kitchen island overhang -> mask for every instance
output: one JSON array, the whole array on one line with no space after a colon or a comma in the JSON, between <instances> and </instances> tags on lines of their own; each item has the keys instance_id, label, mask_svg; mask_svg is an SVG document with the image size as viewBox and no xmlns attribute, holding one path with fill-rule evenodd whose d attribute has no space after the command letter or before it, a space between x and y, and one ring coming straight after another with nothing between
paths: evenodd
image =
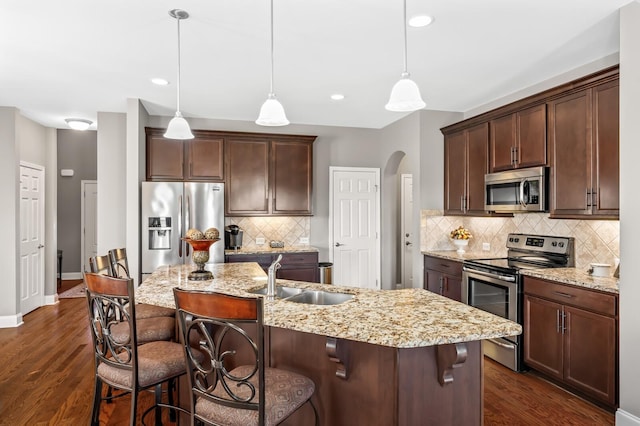
<instances>
[{"instance_id":1,"label":"kitchen island overhang","mask_svg":"<svg viewBox=\"0 0 640 426\"><path fill-rule=\"evenodd\" d=\"M398 425L429 424L482 424L482 361L481 340L522 333L521 325L421 289L389 290L373 290L282 280L277 285L354 294L352 299L336 305L312 305L281 300L264 300L264 314L270 365L299 372L316 381L315 402L320 414L321 424L389 424ZM250 292L266 285L266 276L258 264L252 263L208 264L215 278L211 281L188 281L193 265L161 266L137 288L136 301L174 308L173 287L221 292L229 294L260 297ZM293 424L306 421L307 412L302 411L303 418L292 419Z\"/></svg>"}]
</instances>

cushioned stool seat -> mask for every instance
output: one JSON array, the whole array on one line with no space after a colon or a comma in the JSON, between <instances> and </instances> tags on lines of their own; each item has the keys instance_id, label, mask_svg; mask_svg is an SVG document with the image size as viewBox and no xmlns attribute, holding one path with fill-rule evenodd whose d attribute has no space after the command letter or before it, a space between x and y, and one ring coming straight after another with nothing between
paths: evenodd
<instances>
[{"instance_id":1,"label":"cushioned stool seat","mask_svg":"<svg viewBox=\"0 0 640 426\"><path fill-rule=\"evenodd\" d=\"M136 317L138 320L143 319L161 317L168 317L175 318L175 309L167 308L159 306L152 305L140 303L141 304L136 304Z\"/></svg>"}]
</instances>

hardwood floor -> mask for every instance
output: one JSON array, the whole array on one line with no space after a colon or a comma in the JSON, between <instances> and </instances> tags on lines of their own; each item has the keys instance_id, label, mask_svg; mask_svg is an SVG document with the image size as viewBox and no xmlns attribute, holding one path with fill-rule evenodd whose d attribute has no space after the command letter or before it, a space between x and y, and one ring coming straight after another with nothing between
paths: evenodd
<instances>
[{"instance_id":1,"label":"hardwood floor","mask_svg":"<svg viewBox=\"0 0 640 426\"><path fill-rule=\"evenodd\" d=\"M93 382L93 363L85 298L61 299L59 304L43 307L25 316L23 325L17 328L0 329L0 425L74 425L87 424L90 418ZM532 373L517 374L485 358L484 425L614 425L613 415L549 383ZM130 398L124 397L112 404L102 404L101 425L120 425L128 423ZM153 403L152 395L146 392L140 399L140 413ZM76 284L64 282L61 292ZM164 424L172 424L165 418Z\"/></svg>"}]
</instances>

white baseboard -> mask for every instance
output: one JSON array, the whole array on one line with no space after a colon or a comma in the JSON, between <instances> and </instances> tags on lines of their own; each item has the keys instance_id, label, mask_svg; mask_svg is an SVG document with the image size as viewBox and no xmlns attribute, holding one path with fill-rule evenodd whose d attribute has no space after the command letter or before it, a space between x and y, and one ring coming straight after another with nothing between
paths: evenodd
<instances>
[{"instance_id":1,"label":"white baseboard","mask_svg":"<svg viewBox=\"0 0 640 426\"><path fill-rule=\"evenodd\" d=\"M45 305L54 305L60 302L59 301L59 300L57 292L56 294L50 295L45 295Z\"/></svg>"},{"instance_id":2,"label":"white baseboard","mask_svg":"<svg viewBox=\"0 0 640 426\"><path fill-rule=\"evenodd\" d=\"M617 409L615 417L615 426L640 426L640 418L633 415L621 409Z\"/></svg>"},{"instance_id":3,"label":"white baseboard","mask_svg":"<svg viewBox=\"0 0 640 426\"><path fill-rule=\"evenodd\" d=\"M64 280L83 279L83 273L81 272L68 272L66 273L62 273L62 279Z\"/></svg>"},{"instance_id":4,"label":"white baseboard","mask_svg":"<svg viewBox=\"0 0 640 426\"><path fill-rule=\"evenodd\" d=\"M0 328L10 328L17 327L23 324L22 315L23 314L15 314L17 315L1 316L0 317Z\"/></svg>"}]
</instances>

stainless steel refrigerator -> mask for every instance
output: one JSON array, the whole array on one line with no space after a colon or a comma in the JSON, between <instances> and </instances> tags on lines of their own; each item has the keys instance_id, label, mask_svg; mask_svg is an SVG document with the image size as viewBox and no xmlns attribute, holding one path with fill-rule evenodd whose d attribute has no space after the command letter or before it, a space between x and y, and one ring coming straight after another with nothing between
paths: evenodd
<instances>
[{"instance_id":1,"label":"stainless steel refrigerator","mask_svg":"<svg viewBox=\"0 0 640 426\"><path fill-rule=\"evenodd\" d=\"M191 247L181 239L189 228L196 228L203 232L207 229L213 227L217 228L223 237L224 229L224 183L174 182L142 182L141 212L141 272L143 280L160 265L191 263ZM211 245L209 263L224 263L224 240Z\"/></svg>"}]
</instances>

